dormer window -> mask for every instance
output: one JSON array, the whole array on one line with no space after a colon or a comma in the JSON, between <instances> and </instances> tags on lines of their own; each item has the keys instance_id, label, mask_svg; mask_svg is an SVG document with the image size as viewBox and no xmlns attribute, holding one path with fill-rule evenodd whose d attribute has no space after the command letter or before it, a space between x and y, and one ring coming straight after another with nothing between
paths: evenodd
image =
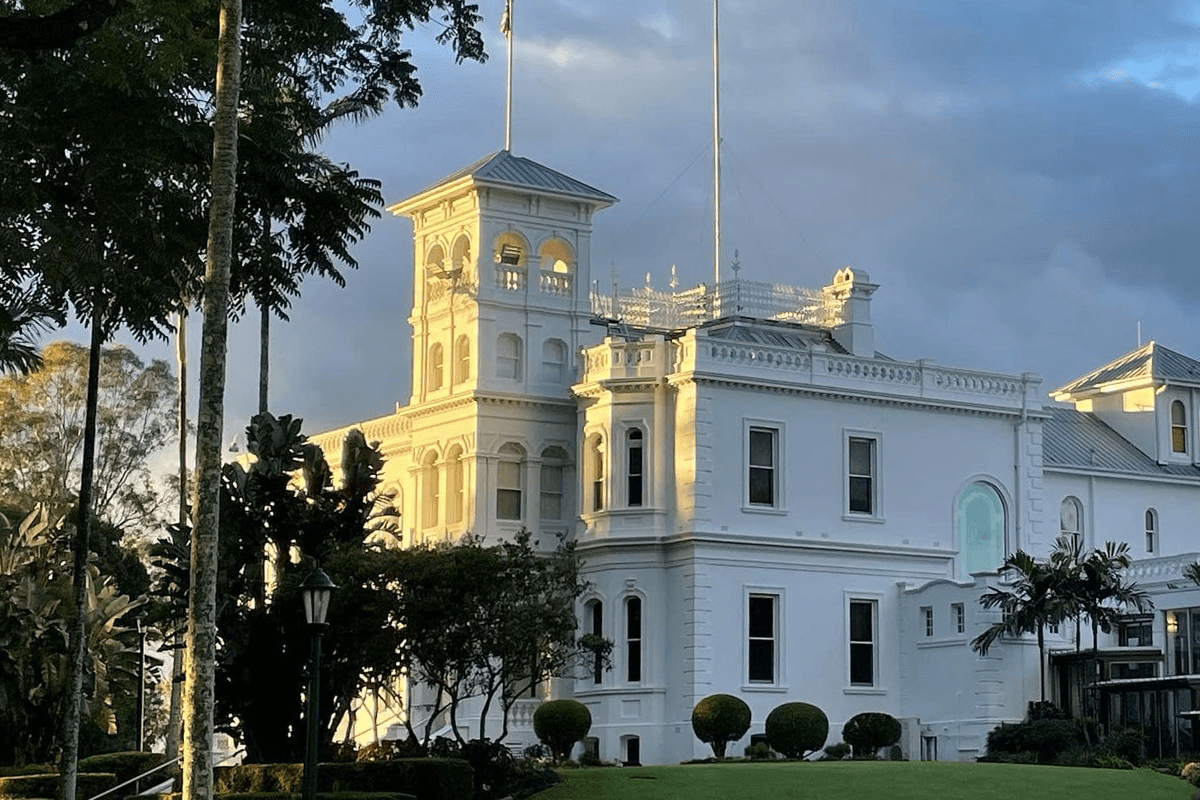
<instances>
[{"instance_id":1,"label":"dormer window","mask_svg":"<svg viewBox=\"0 0 1200 800\"><path fill-rule=\"evenodd\" d=\"M1188 436L1186 410L1183 402L1175 399L1170 406L1171 428L1171 453L1187 454L1188 450L1187 444Z\"/></svg>"}]
</instances>

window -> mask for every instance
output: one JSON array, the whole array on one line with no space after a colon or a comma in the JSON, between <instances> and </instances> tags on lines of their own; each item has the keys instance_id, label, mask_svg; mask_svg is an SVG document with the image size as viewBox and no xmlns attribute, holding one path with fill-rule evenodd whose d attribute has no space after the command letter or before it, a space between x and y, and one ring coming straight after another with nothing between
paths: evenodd
<instances>
[{"instance_id":1,"label":"window","mask_svg":"<svg viewBox=\"0 0 1200 800\"><path fill-rule=\"evenodd\" d=\"M436 526L439 518L438 510L440 494L439 477L436 462L437 454L431 451L423 458L421 475L423 484L422 489L423 506L422 511L422 523L425 528Z\"/></svg>"},{"instance_id":2,"label":"window","mask_svg":"<svg viewBox=\"0 0 1200 800\"><path fill-rule=\"evenodd\" d=\"M522 340L513 333L503 333L498 337L497 344L496 372L497 377L512 380L521 380L523 376L522 359Z\"/></svg>"},{"instance_id":3,"label":"window","mask_svg":"<svg viewBox=\"0 0 1200 800\"><path fill-rule=\"evenodd\" d=\"M959 577L966 580L973 573L997 570L1004 561L1005 547L1006 517L1004 504L996 488L988 482L975 482L965 487L957 499L955 510L959 552Z\"/></svg>"},{"instance_id":4,"label":"window","mask_svg":"<svg viewBox=\"0 0 1200 800\"><path fill-rule=\"evenodd\" d=\"M748 501L751 506L760 506L775 507L777 503L778 486L777 481L778 443L779 431L776 429L751 426L748 432Z\"/></svg>"},{"instance_id":5,"label":"window","mask_svg":"<svg viewBox=\"0 0 1200 800\"><path fill-rule=\"evenodd\" d=\"M849 677L851 686L874 686L876 682L876 648L875 644L876 634L875 622L876 616L876 600L850 600L849 605Z\"/></svg>"},{"instance_id":6,"label":"window","mask_svg":"<svg viewBox=\"0 0 1200 800\"><path fill-rule=\"evenodd\" d=\"M443 384L443 364L444 360L443 351L443 346L439 343L435 343L429 348L428 367L428 390L435 390L441 389Z\"/></svg>"},{"instance_id":7,"label":"window","mask_svg":"<svg viewBox=\"0 0 1200 800\"><path fill-rule=\"evenodd\" d=\"M876 466L876 439L852 436L848 438L848 478L847 493L848 511L852 514L876 515L876 504L875 498L876 482L875 478Z\"/></svg>"},{"instance_id":8,"label":"window","mask_svg":"<svg viewBox=\"0 0 1200 800\"><path fill-rule=\"evenodd\" d=\"M1186 416L1186 409L1183 402L1179 400L1174 400L1170 407L1171 429L1171 449L1173 453L1187 454L1188 450L1187 446L1188 434Z\"/></svg>"},{"instance_id":9,"label":"window","mask_svg":"<svg viewBox=\"0 0 1200 800\"><path fill-rule=\"evenodd\" d=\"M460 335L457 339L455 344L454 365L454 372L453 379L455 383L461 383L467 381L470 377L470 341L467 335Z\"/></svg>"},{"instance_id":10,"label":"window","mask_svg":"<svg viewBox=\"0 0 1200 800\"><path fill-rule=\"evenodd\" d=\"M471 239L465 234L460 234L455 240L452 248L450 270L466 270L470 268L472 259L471 254Z\"/></svg>"},{"instance_id":11,"label":"window","mask_svg":"<svg viewBox=\"0 0 1200 800\"><path fill-rule=\"evenodd\" d=\"M603 603L599 600L590 600L585 607L585 619L590 620L590 632L595 636L599 637L603 636ZM594 656L592 674L594 684L601 684L603 676L603 655L598 650Z\"/></svg>"},{"instance_id":12,"label":"window","mask_svg":"<svg viewBox=\"0 0 1200 800\"><path fill-rule=\"evenodd\" d=\"M626 604L626 681L631 682L640 682L642 673L642 603L639 597L627 597Z\"/></svg>"},{"instance_id":13,"label":"window","mask_svg":"<svg viewBox=\"0 0 1200 800\"><path fill-rule=\"evenodd\" d=\"M446 517L448 523L457 523L462 521L464 512L464 468L461 448L454 446L448 452L446 458L447 486L447 508Z\"/></svg>"},{"instance_id":14,"label":"window","mask_svg":"<svg viewBox=\"0 0 1200 800\"><path fill-rule=\"evenodd\" d=\"M627 504L631 507L639 507L643 505L644 471L644 461L643 434L641 430L636 428L628 431L626 444L627 458Z\"/></svg>"},{"instance_id":15,"label":"window","mask_svg":"<svg viewBox=\"0 0 1200 800\"><path fill-rule=\"evenodd\" d=\"M566 357L566 344L558 339L551 339L543 342L542 369L542 381L549 383L560 384L564 382Z\"/></svg>"},{"instance_id":16,"label":"window","mask_svg":"<svg viewBox=\"0 0 1200 800\"><path fill-rule=\"evenodd\" d=\"M1146 510L1145 515L1145 547L1148 554L1155 553L1156 537L1158 526L1157 512L1152 508Z\"/></svg>"},{"instance_id":17,"label":"window","mask_svg":"<svg viewBox=\"0 0 1200 800\"><path fill-rule=\"evenodd\" d=\"M934 634L934 613L932 607L921 607L921 613L924 626L925 636L931 638Z\"/></svg>"},{"instance_id":18,"label":"window","mask_svg":"<svg viewBox=\"0 0 1200 800\"><path fill-rule=\"evenodd\" d=\"M541 455L542 461L540 472L540 500L539 517L544 520L558 520L562 518L563 498L565 452L561 448L555 447L545 448Z\"/></svg>"},{"instance_id":19,"label":"window","mask_svg":"<svg viewBox=\"0 0 1200 800\"><path fill-rule=\"evenodd\" d=\"M518 445L507 443L500 448L500 460L497 465L496 518L502 520L518 520L522 518L522 472L524 452Z\"/></svg>"},{"instance_id":20,"label":"window","mask_svg":"<svg viewBox=\"0 0 1200 800\"><path fill-rule=\"evenodd\" d=\"M590 511L595 512L603 511L604 506L604 448L602 438L598 435L592 435L588 440L586 469L587 473L586 479L590 485Z\"/></svg>"},{"instance_id":21,"label":"window","mask_svg":"<svg viewBox=\"0 0 1200 800\"><path fill-rule=\"evenodd\" d=\"M963 603L956 603L951 605L952 615L955 621L956 631L959 635L965 632L965 609Z\"/></svg>"},{"instance_id":22,"label":"window","mask_svg":"<svg viewBox=\"0 0 1200 800\"><path fill-rule=\"evenodd\" d=\"M1081 503L1076 497L1068 496L1062 500L1060 508L1060 536L1068 537L1076 544L1082 544L1083 524L1083 512Z\"/></svg>"},{"instance_id":23,"label":"window","mask_svg":"<svg viewBox=\"0 0 1200 800\"><path fill-rule=\"evenodd\" d=\"M1130 618L1120 623L1119 628L1119 646L1126 647L1148 647L1153 646L1153 620L1149 617L1140 617L1136 618Z\"/></svg>"},{"instance_id":24,"label":"window","mask_svg":"<svg viewBox=\"0 0 1200 800\"><path fill-rule=\"evenodd\" d=\"M775 642L778 616L776 610L779 603L779 596L771 594L751 594L747 608L746 628L748 636L746 676L751 683L775 683Z\"/></svg>"}]
</instances>

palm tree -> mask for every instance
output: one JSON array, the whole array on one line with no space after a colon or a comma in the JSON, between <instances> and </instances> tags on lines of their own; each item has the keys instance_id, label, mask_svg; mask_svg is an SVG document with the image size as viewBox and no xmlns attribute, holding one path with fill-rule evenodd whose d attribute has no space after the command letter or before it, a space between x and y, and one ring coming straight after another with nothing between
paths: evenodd
<instances>
[{"instance_id":1,"label":"palm tree","mask_svg":"<svg viewBox=\"0 0 1200 800\"><path fill-rule=\"evenodd\" d=\"M1147 592L1138 588L1136 584L1125 581L1123 572L1131 563L1128 543L1107 541L1103 548L1096 548L1089 552L1080 564L1080 592L1077 598L1081 611L1090 618L1093 637L1093 652L1098 651L1098 633L1101 629L1106 633L1111 632L1119 620L1131 608L1141 613L1153 609L1154 605Z\"/></svg>"},{"instance_id":2,"label":"palm tree","mask_svg":"<svg viewBox=\"0 0 1200 800\"><path fill-rule=\"evenodd\" d=\"M1018 550L1007 558L999 571L1002 577L1010 577L1010 582L1006 586L994 587L980 597L980 604L985 608L1001 608L1001 620L993 624L971 642L972 649L985 656L992 645L1005 635L1016 636L1023 633L1036 632L1038 641L1041 700L1046 701L1044 629L1047 625L1059 622L1071 614L1070 597L1064 594L1064 573L1051 561L1039 561L1023 550Z\"/></svg>"},{"instance_id":3,"label":"palm tree","mask_svg":"<svg viewBox=\"0 0 1200 800\"><path fill-rule=\"evenodd\" d=\"M37 298L36 294L30 290L7 291L0 287L0 375L7 373L28 374L42 365L36 341L37 334L49 330L63 322L62 314Z\"/></svg>"}]
</instances>

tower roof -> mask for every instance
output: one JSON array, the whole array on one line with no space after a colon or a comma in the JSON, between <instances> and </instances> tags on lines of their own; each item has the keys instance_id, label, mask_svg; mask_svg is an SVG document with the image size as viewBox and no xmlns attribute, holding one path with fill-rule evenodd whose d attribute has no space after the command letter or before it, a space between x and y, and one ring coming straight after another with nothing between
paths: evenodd
<instances>
[{"instance_id":1,"label":"tower roof","mask_svg":"<svg viewBox=\"0 0 1200 800\"><path fill-rule=\"evenodd\" d=\"M585 200L603 208L617 202L616 197L529 159L515 156L507 150L501 150L485 157L445 177L412 196L390 207L389 210L396 214L403 214L410 210L418 200L459 183L468 183L479 186L506 187Z\"/></svg>"},{"instance_id":2,"label":"tower roof","mask_svg":"<svg viewBox=\"0 0 1200 800\"><path fill-rule=\"evenodd\" d=\"M1057 400L1070 400L1104 392L1167 384L1200 388L1200 362L1151 341L1147 344L1051 392L1051 396Z\"/></svg>"}]
</instances>

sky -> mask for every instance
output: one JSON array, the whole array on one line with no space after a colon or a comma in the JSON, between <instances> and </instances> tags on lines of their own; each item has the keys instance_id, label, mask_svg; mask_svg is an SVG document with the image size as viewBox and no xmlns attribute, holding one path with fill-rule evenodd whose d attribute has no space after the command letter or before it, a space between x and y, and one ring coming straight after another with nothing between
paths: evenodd
<instances>
[{"instance_id":1,"label":"sky","mask_svg":"<svg viewBox=\"0 0 1200 800\"><path fill-rule=\"evenodd\" d=\"M1114 0L725 0L721 1L722 264L738 255L742 277L819 288L845 263L867 272L880 287L872 302L877 349L892 357L1009 373L1038 372L1048 391L1138 346L1138 335L1200 359L1200 76L1200 3ZM512 150L621 198L619 204L596 215L592 246L593 278L664 288L676 264L681 288L712 278L712 4L706 0L515 0ZM411 224L386 213L353 252L360 264L344 289L312 279L272 338L272 409L304 418L310 433L390 413L410 390ZM431 22L406 37L424 93L419 106L336 129L324 144L329 156L381 181L389 205L504 145L506 45L497 23L505 0L479 0L489 60L456 64ZM225 428L233 438L257 407L257 319L231 328ZM169 345L138 348L148 357L172 358ZM196 365L199 325L189 333Z\"/></svg>"}]
</instances>

